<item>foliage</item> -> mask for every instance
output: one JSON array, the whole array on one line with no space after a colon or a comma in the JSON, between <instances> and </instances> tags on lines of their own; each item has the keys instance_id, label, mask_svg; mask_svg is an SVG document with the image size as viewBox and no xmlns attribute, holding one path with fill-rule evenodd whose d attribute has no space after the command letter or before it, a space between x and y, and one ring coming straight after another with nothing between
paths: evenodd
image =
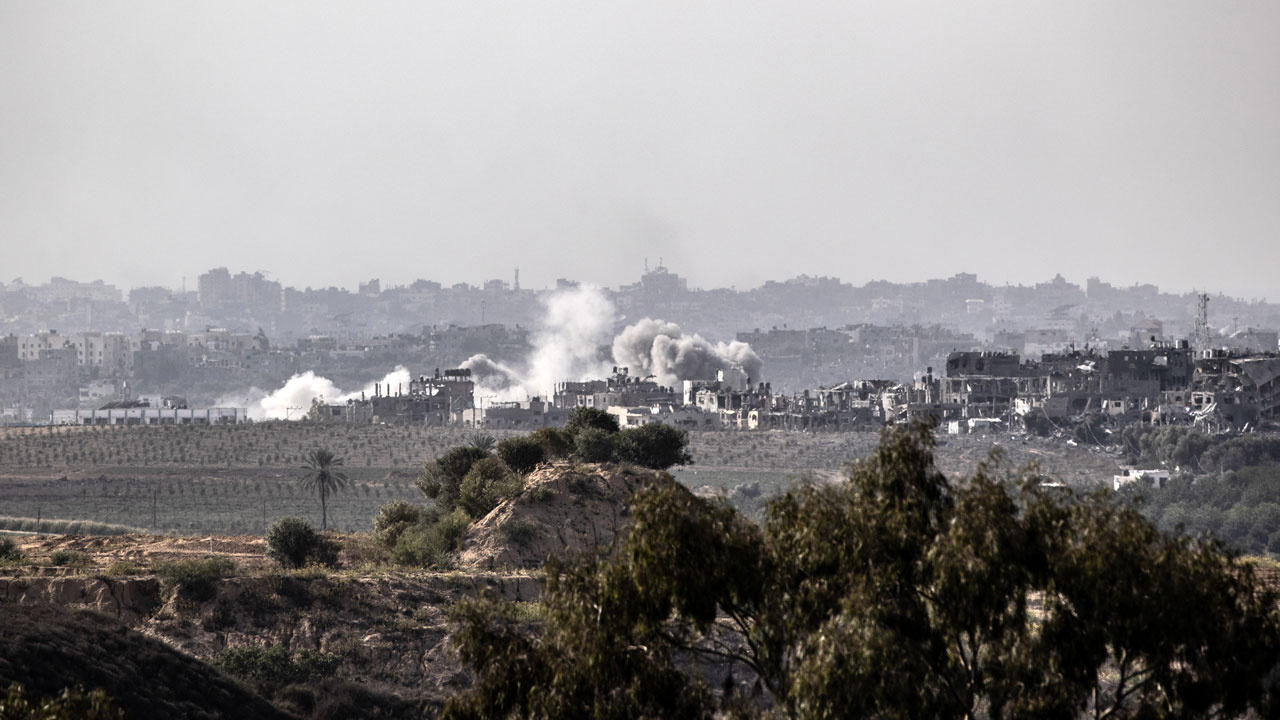
<instances>
[{"instance_id":1,"label":"foliage","mask_svg":"<svg viewBox=\"0 0 1280 720\"><path fill-rule=\"evenodd\" d=\"M497 456L510 468L518 473L525 474L531 471L546 459L547 453L542 444L536 439L531 436L515 436L503 440L497 444Z\"/></svg>"},{"instance_id":2,"label":"foliage","mask_svg":"<svg viewBox=\"0 0 1280 720\"><path fill-rule=\"evenodd\" d=\"M274 522L268 530L266 537L267 545L267 555L285 567L300 568L310 563L328 566L333 566L337 564L338 547L336 542L317 532L311 524L301 518L293 517L284 517Z\"/></svg>"},{"instance_id":3,"label":"foliage","mask_svg":"<svg viewBox=\"0 0 1280 720\"><path fill-rule=\"evenodd\" d=\"M220 580L233 574L238 570L236 564L228 558L210 557L211 558L172 561L157 563L155 567L155 573L167 587L177 588L178 593L185 598L195 601L204 601L214 596Z\"/></svg>"},{"instance_id":4,"label":"foliage","mask_svg":"<svg viewBox=\"0 0 1280 720\"><path fill-rule=\"evenodd\" d=\"M610 462L616 458L618 432L611 432L595 427L585 427L575 434L575 455L586 462Z\"/></svg>"},{"instance_id":5,"label":"foliage","mask_svg":"<svg viewBox=\"0 0 1280 720\"><path fill-rule=\"evenodd\" d=\"M90 557L85 553L63 548L54 551L50 556L50 563L55 566L70 566L85 565L89 563Z\"/></svg>"},{"instance_id":6,"label":"foliage","mask_svg":"<svg viewBox=\"0 0 1280 720\"><path fill-rule=\"evenodd\" d=\"M24 557L23 553L14 540L7 536L0 535L0 562L20 562Z\"/></svg>"},{"instance_id":7,"label":"foliage","mask_svg":"<svg viewBox=\"0 0 1280 720\"><path fill-rule=\"evenodd\" d=\"M490 457L481 460L474 464L461 483L459 494L459 504L473 519L485 516L502 501L519 493L523 487L523 480L510 469L500 458Z\"/></svg>"},{"instance_id":8,"label":"foliage","mask_svg":"<svg viewBox=\"0 0 1280 720\"><path fill-rule=\"evenodd\" d=\"M1027 432L1040 437L1047 437L1056 429L1054 423L1048 416L1043 409L1036 408L1022 416L1022 420L1024 427Z\"/></svg>"},{"instance_id":9,"label":"foliage","mask_svg":"<svg viewBox=\"0 0 1280 720\"><path fill-rule=\"evenodd\" d=\"M1280 438L1272 435L1209 435L1193 428L1181 426L1157 426L1135 424L1125 427L1119 436L1129 464L1147 467L1181 468L1188 471L1208 473L1238 470L1251 466L1280 463Z\"/></svg>"},{"instance_id":10,"label":"foliage","mask_svg":"<svg viewBox=\"0 0 1280 720\"><path fill-rule=\"evenodd\" d=\"M394 547L400 535L404 530L420 521L422 517L422 508L402 500L396 500L382 506L374 519L373 523L376 537L380 543L387 547Z\"/></svg>"},{"instance_id":11,"label":"foliage","mask_svg":"<svg viewBox=\"0 0 1280 720\"><path fill-rule=\"evenodd\" d=\"M607 433L617 433L620 429L617 417L599 408L581 406L574 409L570 412L563 430L569 435L576 438L583 431L590 428L598 429Z\"/></svg>"},{"instance_id":12,"label":"foliage","mask_svg":"<svg viewBox=\"0 0 1280 720\"><path fill-rule=\"evenodd\" d=\"M276 645L268 647L239 647L222 650L213 656L211 664L223 672L250 683L260 690L267 690L292 683L309 683L333 675L340 663L340 658L332 654L306 649L291 653L283 646Z\"/></svg>"},{"instance_id":13,"label":"foliage","mask_svg":"<svg viewBox=\"0 0 1280 720\"><path fill-rule=\"evenodd\" d=\"M1251 711L1270 717L1276 710L1280 623L1275 594L1258 583L1250 568L1212 542L1164 536L1132 507L1105 495L1070 495L1028 476L1015 485L984 464L956 488L934 467L930 431L914 426L887 431L873 455L853 467L845 484L805 484L769 504L763 528L753 525L722 504L701 500L672 481L655 483L632 499L633 525L615 556L548 565L542 624L521 623L509 605L485 598L462 601L455 610L455 644L475 673L474 686L450 700L444 717L701 717L774 713L785 717L946 718L992 717L1240 717Z\"/></svg>"},{"instance_id":14,"label":"foliage","mask_svg":"<svg viewBox=\"0 0 1280 720\"><path fill-rule=\"evenodd\" d=\"M1074 427L1072 436L1075 441L1081 444L1092 445L1103 445L1108 443L1107 418L1103 413L1092 412L1085 415L1081 422Z\"/></svg>"},{"instance_id":15,"label":"foliage","mask_svg":"<svg viewBox=\"0 0 1280 720\"><path fill-rule=\"evenodd\" d=\"M623 430L618 434L616 444L616 455L619 460L654 469L665 469L675 465L691 464L693 460L687 449L689 440L687 431L658 423L650 423L637 427Z\"/></svg>"},{"instance_id":16,"label":"foliage","mask_svg":"<svg viewBox=\"0 0 1280 720\"><path fill-rule=\"evenodd\" d=\"M78 688L66 688L56 697L41 699L30 698L22 684L12 683L0 699L0 720L116 720L124 718L123 712L114 706L114 701L100 688L87 693Z\"/></svg>"},{"instance_id":17,"label":"foliage","mask_svg":"<svg viewBox=\"0 0 1280 720\"><path fill-rule=\"evenodd\" d=\"M470 518L464 510L459 508L449 513L424 515L423 521L407 529L401 534L392 554L392 559L399 564L423 567L427 566L448 567L451 552L457 548L458 542L465 533L470 523Z\"/></svg>"},{"instance_id":18,"label":"foliage","mask_svg":"<svg viewBox=\"0 0 1280 720\"><path fill-rule=\"evenodd\" d=\"M538 443L542 448L546 459L567 457L572 454L574 447L572 436L560 428L552 427L543 427L529 434L526 438Z\"/></svg>"},{"instance_id":19,"label":"foliage","mask_svg":"<svg viewBox=\"0 0 1280 720\"><path fill-rule=\"evenodd\" d=\"M482 433L474 433L469 440L469 446L478 449L487 455L492 454L497 444L497 440L493 435Z\"/></svg>"},{"instance_id":20,"label":"foliage","mask_svg":"<svg viewBox=\"0 0 1280 720\"><path fill-rule=\"evenodd\" d=\"M459 446L451 449L435 460L427 463L418 481L418 486L426 497L436 501L438 507L448 510L457 506L462 481L475 463L488 457L488 453L473 446Z\"/></svg>"},{"instance_id":21,"label":"foliage","mask_svg":"<svg viewBox=\"0 0 1280 720\"><path fill-rule=\"evenodd\" d=\"M505 538L518 547L523 547L529 544L537 535L537 525L526 519L517 517L509 519L502 524L499 529Z\"/></svg>"},{"instance_id":22,"label":"foliage","mask_svg":"<svg viewBox=\"0 0 1280 720\"><path fill-rule=\"evenodd\" d=\"M322 530L327 530L327 500L329 496L350 485L347 476L336 469L344 464L344 460L328 449L318 448L309 453L302 468L307 471L301 482L303 488L309 492L315 492L320 497L322 508Z\"/></svg>"}]
</instances>

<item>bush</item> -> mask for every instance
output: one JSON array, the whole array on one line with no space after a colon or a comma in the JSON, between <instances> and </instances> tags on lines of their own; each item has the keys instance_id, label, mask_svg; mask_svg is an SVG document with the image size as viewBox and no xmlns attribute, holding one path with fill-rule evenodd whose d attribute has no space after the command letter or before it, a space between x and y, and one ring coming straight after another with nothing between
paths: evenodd
<instances>
[{"instance_id":1,"label":"bush","mask_svg":"<svg viewBox=\"0 0 1280 720\"><path fill-rule=\"evenodd\" d=\"M611 432L595 427L588 427L583 429L575 435L575 454L585 462L607 462L615 460L617 432Z\"/></svg>"},{"instance_id":2,"label":"bush","mask_svg":"<svg viewBox=\"0 0 1280 720\"><path fill-rule=\"evenodd\" d=\"M621 431L616 438L616 452L618 459L653 469L665 469L674 465L681 465L691 463L693 459L686 449L689 441L687 432L664 424L652 423Z\"/></svg>"},{"instance_id":3,"label":"bush","mask_svg":"<svg viewBox=\"0 0 1280 720\"><path fill-rule=\"evenodd\" d=\"M573 437L565 431L554 427L545 427L531 433L527 437L540 445L546 459L568 457L573 453L574 449Z\"/></svg>"},{"instance_id":4,"label":"bush","mask_svg":"<svg viewBox=\"0 0 1280 720\"><path fill-rule=\"evenodd\" d=\"M546 452L541 444L530 436L518 436L505 439L497 444L497 455L508 467L518 473L524 474L531 471L546 458Z\"/></svg>"},{"instance_id":5,"label":"bush","mask_svg":"<svg viewBox=\"0 0 1280 720\"><path fill-rule=\"evenodd\" d=\"M502 501L519 493L523 485L523 481L513 473L501 459L494 457L477 462L463 480L460 489L459 505L472 517L479 518L487 514Z\"/></svg>"},{"instance_id":6,"label":"bush","mask_svg":"<svg viewBox=\"0 0 1280 720\"><path fill-rule=\"evenodd\" d=\"M22 685L13 682L0 697L0 718L7 720L118 720L125 717L123 711L116 708L113 700L100 688L87 693L78 688L65 688L58 696L41 700L29 695Z\"/></svg>"},{"instance_id":7,"label":"bush","mask_svg":"<svg viewBox=\"0 0 1280 720\"><path fill-rule=\"evenodd\" d=\"M428 566L443 567L449 565L449 557L466 531L470 523L470 518L465 511L459 508L448 514L433 517L429 522L425 521L408 529L402 533L392 553L392 558L396 563L421 567Z\"/></svg>"},{"instance_id":8,"label":"bush","mask_svg":"<svg viewBox=\"0 0 1280 720\"><path fill-rule=\"evenodd\" d=\"M402 500L395 500L382 506L373 521L375 534L379 542L388 547L394 547L400 535L404 530L420 521L422 517L422 508Z\"/></svg>"},{"instance_id":9,"label":"bush","mask_svg":"<svg viewBox=\"0 0 1280 720\"><path fill-rule=\"evenodd\" d=\"M620 429L617 417L603 410L592 407L579 407L571 411L565 424L564 431L576 439L583 431L594 428L609 433L617 433Z\"/></svg>"},{"instance_id":10,"label":"bush","mask_svg":"<svg viewBox=\"0 0 1280 720\"><path fill-rule=\"evenodd\" d=\"M260 689L267 689L293 683L310 682L333 675L341 661L337 655L306 649L291 654L284 646L273 646L268 648L252 647L229 648L214 655L210 663L220 670L239 679L250 682Z\"/></svg>"},{"instance_id":11,"label":"bush","mask_svg":"<svg viewBox=\"0 0 1280 720\"><path fill-rule=\"evenodd\" d=\"M322 565L333 566L337 564L338 544L317 532L306 520L294 517L286 517L278 520L269 528L266 537L268 549L267 555L285 567L300 568L311 562Z\"/></svg>"},{"instance_id":12,"label":"bush","mask_svg":"<svg viewBox=\"0 0 1280 720\"><path fill-rule=\"evenodd\" d=\"M5 536L0 536L0 562L20 562L24 557L22 552L12 538Z\"/></svg>"},{"instance_id":13,"label":"bush","mask_svg":"<svg viewBox=\"0 0 1280 720\"><path fill-rule=\"evenodd\" d=\"M89 563L89 556L83 552L79 552L67 549L58 549L51 554L50 559L50 563L55 566L62 566L85 565Z\"/></svg>"},{"instance_id":14,"label":"bush","mask_svg":"<svg viewBox=\"0 0 1280 720\"><path fill-rule=\"evenodd\" d=\"M537 536L537 526L531 521L521 518L512 518L501 525L499 529L506 539L518 547L526 546Z\"/></svg>"},{"instance_id":15,"label":"bush","mask_svg":"<svg viewBox=\"0 0 1280 720\"><path fill-rule=\"evenodd\" d=\"M475 463L489 457L488 453L474 446L459 446L448 451L434 461L427 464L417 482L419 489L430 499L435 500L438 506L447 510L457 506L460 486L463 479Z\"/></svg>"},{"instance_id":16,"label":"bush","mask_svg":"<svg viewBox=\"0 0 1280 720\"><path fill-rule=\"evenodd\" d=\"M185 598L196 601L209 600L216 592L216 585L218 581L233 574L237 569L236 564L228 558L210 558L164 562L157 565L155 571L166 587L173 587Z\"/></svg>"}]
</instances>

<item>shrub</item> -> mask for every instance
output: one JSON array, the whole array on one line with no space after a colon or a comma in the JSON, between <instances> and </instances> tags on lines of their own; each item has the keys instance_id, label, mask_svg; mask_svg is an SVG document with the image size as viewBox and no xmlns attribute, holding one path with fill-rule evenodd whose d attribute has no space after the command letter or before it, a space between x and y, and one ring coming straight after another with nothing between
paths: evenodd
<instances>
[{"instance_id":1,"label":"shrub","mask_svg":"<svg viewBox=\"0 0 1280 720\"><path fill-rule=\"evenodd\" d=\"M435 517L431 522L423 522L408 529L402 533L392 553L392 560L399 564L417 566L448 566L449 557L470 524L470 518L465 511L459 508L450 513Z\"/></svg>"},{"instance_id":2,"label":"shrub","mask_svg":"<svg viewBox=\"0 0 1280 720\"><path fill-rule=\"evenodd\" d=\"M537 535L537 526L529 520L521 518L513 518L502 524L498 530L513 544L520 547L528 545Z\"/></svg>"},{"instance_id":3,"label":"shrub","mask_svg":"<svg viewBox=\"0 0 1280 720\"><path fill-rule=\"evenodd\" d=\"M482 460L476 463L464 479L460 487L459 505L472 517L479 518L487 514L502 501L519 493L523 485L522 480L512 472L501 459L495 457Z\"/></svg>"},{"instance_id":4,"label":"shrub","mask_svg":"<svg viewBox=\"0 0 1280 720\"><path fill-rule=\"evenodd\" d=\"M252 647L229 648L214 655L211 663L220 670L239 679L250 682L259 688L270 688L297 682L308 682L333 675L341 660L337 655L306 649L291 654L284 646L273 646L268 648Z\"/></svg>"},{"instance_id":5,"label":"shrub","mask_svg":"<svg viewBox=\"0 0 1280 720\"><path fill-rule=\"evenodd\" d=\"M541 444L530 436L518 436L505 439L497 444L497 456L510 468L516 472L523 474L531 471L546 458L546 452Z\"/></svg>"},{"instance_id":6,"label":"shrub","mask_svg":"<svg viewBox=\"0 0 1280 720\"><path fill-rule=\"evenodd\" d=\"M238 567L230 559L213 557L211 558L175 561L159 563L156 567L156 575L162 580L166 587L173 587L186 598L197 601L209 600L216 593L216 583L223 578L232 575Z\"/></svg>"},{"instance_id":7,"label":"shrub","mask_svg":"<svg viewBox=\"0 0 1280 720\"><path fill-rule=\"evenodd\" d=\"M422 508L402 500L396 500L382 505L373 521L375 534L379 542L388 547L394 547L400 535L404 530L420 521L422 517Z\"/></svg>"},{"instance_id":8,"label":"shrub","mask_svg":"<svg viewBox=\"0 0 1280 720\"><path fill-rule=\"evenodd\" d=\"M85 553L67 549L57 549L50 555L50 563L55 566L85 565L89 563L89 556Z\"/></svg>"},{"instance_id":9,"label":"shrub","mask_svg":"<svg viewBox=\"0 0 1280 720\"><path fill-rule=\"evenodd\" d=\"M653 469L665 469L674 465L681 465L691 463L693 459L686 449L689 441L687 432L664 424L652 423L621 431L616 438L616 451L618 459Z\"/></svg>"},{"instance_id":10,"label":"shrub","mask_svg":"<svg viewBox=\"0 0 1280 720\"><path fill-rule=\"evenodd\" d=\"M579 407L570 412L564 428L565 432L576 438L585 430L593 428L609 433L616 433L620 430L617 417L603 410L592 407Z\"/></svg>"},{"instance_id":11,"label":"shrub","mask_svg":"<svg viewBox=\"0 0 1280 720\"><path fill-rule=\"evenodd\" d=\"M13 682L0 697L0 718L7 720L118 720L125 717L123 711L115 707L113 699L100 688L87 693L79 688L65 688L58 696L41 700L30 696L22 685Z\"/></svg>"},{"instance_id":12,"label":"shrub","mask_svg":"<svg viewBox=\"0 0 1280 720\"><path fill-rule=\"evenodd\" d=\"M554 427L545 427L531 433L527 437L540 445L543 450L544 458L548 459L566 457L570 456L574 450L574 444L573 437L565 431Z\"/></svg>"},{"instance_id":13,"label":"shrub","mask_svg":"<svg viewBox=\"0 0 1280 720\"><path fill-rule=\"evenodd\" d=\"M595 427L587 427L575 434L575 454L585 462L607 462L615 460L617 432L611 432Z\"/></svg>"},{"instance_id":14,"label":"shrub","mask_svg":"<svg viewBox=\"0 0 1280 720\"><path fill-rule=\"evenodd\" d=\"M12 538L5 536L0 536L0 562L19 562L24 558L23 553Z\"/></svg>"},{"instance_id":15,"label":"shrub","mask_svg":"<svg viewBox=\"0 0 1280 720\"><path fill-rule=\"evenodd\" d=\"M304 519L293 517L287 517L277 520L268 530L266 538L268 547L267 555L285 567L300 568L311 562L322 565L332 566L337 564L338 547L337 543L319 533Z\"/></svg>"},{"instance_id":16,"label":"shrub","mask_svg":"<svg viewBox=\"0 0 1280 720\"><path fill-rule=\"evenodd\" d=\"M438 506L444 509L451 509L457 505L460 485L463 479L475 463L488 457L488 453L474 446L459 446L448 451L434 461L427 464L417 482L419 488L425 496L436 501Z\"/></svg>"}]
</instances>

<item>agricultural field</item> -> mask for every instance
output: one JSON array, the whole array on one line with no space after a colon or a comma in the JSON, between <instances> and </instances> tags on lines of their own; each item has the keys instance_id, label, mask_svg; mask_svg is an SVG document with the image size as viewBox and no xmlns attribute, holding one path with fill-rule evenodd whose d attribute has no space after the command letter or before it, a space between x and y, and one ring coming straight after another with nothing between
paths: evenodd
<instances>
[{"instance_id":1,"label":"agricultural field","mask_svg":"<svg viewBox=\"0 0 1280 720\"><path fill-rule=\"evenodd\" d=\"M475 431L451 428L270 422L228 426L140 426L0 428L0 529L31 530L29 519L95 521L166 534L255 534L280 516L297 515L320 524L320 502L298 486L304 454L315 448L327 448L343 459L353 487L329 500L330 527L344 531L366 530L379 506L394 499L424 501L413 483L423 464L449 448L469 441ZM693 488L723 494L740 507L755 508L803 476L836 477L848 461L865 455L877 442L877 433L769 432L695 432L690 435L693 466L674 469L675 478ZM938 464L949 476L962 477L986 458L997 440L1004 451L1004 467L1013 470L1035 462L1045 474L1077 485L1109 480L1119 460L1107 452L1048 441L1005 437L940 437ZM499 440L515 431L494 431Z\"/></svg>"}]
</instances>

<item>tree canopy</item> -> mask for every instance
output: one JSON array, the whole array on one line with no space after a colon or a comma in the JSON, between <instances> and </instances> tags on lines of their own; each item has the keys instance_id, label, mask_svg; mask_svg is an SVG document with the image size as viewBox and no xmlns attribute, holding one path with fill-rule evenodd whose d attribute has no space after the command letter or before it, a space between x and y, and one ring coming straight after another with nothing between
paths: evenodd
<instances>
[{"instance_id":1,"label":"tree canopy","mask_svg":"<svg viewBox=\"0 0 1280 720\"><path fill-rule=\"evenodd\" d=\"M529 623L511 606L486 597L458 603L454 641L474 673L474 685L449 701L445 717L682 718L777 716L796 718L1127 718L1275 716L1280 672L1280 623L1275 594L1256 579L1250 567L1212 541L1164 536L1133 507L1110 496L1044 487L1034 475L1001 476L996 463L982 464L971 477L952 484L934 466L930 431L916 427L888 430L878 448L840 483L803 485L771 502L759 527L723 504L698 498L669 478L638 492L631 502L633 525L615 553L548 564L541 621Z\"/></svg>"}]
</instances>

